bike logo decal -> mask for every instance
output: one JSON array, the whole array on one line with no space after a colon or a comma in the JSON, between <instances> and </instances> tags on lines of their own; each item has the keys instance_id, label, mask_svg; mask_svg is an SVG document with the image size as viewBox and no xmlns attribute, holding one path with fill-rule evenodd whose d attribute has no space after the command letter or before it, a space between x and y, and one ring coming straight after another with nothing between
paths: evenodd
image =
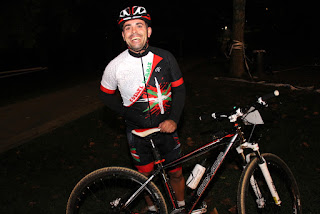
<instances>
[{"instance_id":1,"label":"bike logo decal","mask_svg":"<svg viewBox=\"0 0 320 214\"><path fill-rule=\"evenodd\" d=\"M217 169L222 161L224 157L224 154L225 153L221 152L220 153L217 158L217 159L214 163L211 168L211 170L206 176L201 184L198 189L197 194L199 197L202 194L205 189L211 178L215 173Z\"/></svg>"},{"instance_id":2,"label":"bike logo decal","mask_svg":"<svg viewBox=\"0 0 320 214\"><path fill-rule=\"evenodd\" d=\"M157 67L156 69L155 67L155 72L159 73L161 71L161 67Z\"/></svg>"}]
</instances>

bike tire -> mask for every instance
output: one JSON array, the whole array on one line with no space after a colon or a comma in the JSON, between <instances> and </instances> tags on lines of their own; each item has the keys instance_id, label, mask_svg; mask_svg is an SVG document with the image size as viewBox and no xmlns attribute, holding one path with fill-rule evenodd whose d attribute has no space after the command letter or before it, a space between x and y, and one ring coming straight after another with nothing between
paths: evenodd
<instances>
[{"instance_id":1,"label":"bike tire","mask_svg":"<svg viewBox=\"0 0 320 214\"><path fill-rule=\"evenodd\" d=\"M127 209L123 210L120 209L121 205L124 201L120 200L119 205L115 208L111 206L110 202L114 202L118 199L128 199L141 185L147 181L147 177L136 171L128 168L120 167L107 167L105 168L99 169L87 175L79 181L72 191L67 204L66 214L99 213L118 213L122 214L133 213L145 213L147 210L147 205L145 199L146 194L150 197L157 209L157 213L162 214L167 214L167 207L164 198L160 191L153 182L150 182L139 196L129 205Z\"/></svg>"},{"instance_id":2,"label":"bike tire","mask_svg":"<svg viewBox=\"0 0 320 214\"><path fill-rule=\"evenodd\" d=\"M280 198L282 202L280 206L276 205L268 188L259 166L259 162L258 158L253 158L249 164L245 168L241 176L238 187L237 200L237 208L239 214L264 213L288 213L301 214L302 210L299 191L297 183L291 171L285 162L277 156L269 153L266 153L261 156L266 160L269 171ZM263 208L258 208L256 201L256 197L254 193L253 188L251 188L250 181L251 176L254 176L255 179L264 199L265 205Z\"/></svg>"}]
</instances>

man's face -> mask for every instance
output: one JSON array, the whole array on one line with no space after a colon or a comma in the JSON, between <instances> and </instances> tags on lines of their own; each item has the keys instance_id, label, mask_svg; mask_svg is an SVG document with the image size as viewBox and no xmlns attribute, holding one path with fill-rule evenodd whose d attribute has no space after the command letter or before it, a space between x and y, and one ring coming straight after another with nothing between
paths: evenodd
<instances>
[{"instance_id":1,"label":"man's face","mask_svg":"<svg viewBox=\"0 0 320 214\"><path fill-rule=\"evenodd\" d=\"M145 45L147 43L148 39L151 35L152 30L150 26L149 28L146 23L142 20L138 19L133 19L135 20L130 20L125 22L123 28L122 35L124 40L130 48L131 49L135 52L137 52L141 50Z\"/></svg>"}]
</instances>

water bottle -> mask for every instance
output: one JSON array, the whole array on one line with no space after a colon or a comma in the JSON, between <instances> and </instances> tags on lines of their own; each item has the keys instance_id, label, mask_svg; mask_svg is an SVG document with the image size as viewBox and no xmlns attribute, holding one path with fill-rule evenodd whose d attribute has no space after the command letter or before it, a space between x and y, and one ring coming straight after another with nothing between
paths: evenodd
<instances>
[{"instance_id":1,"label":"water bottle","mask_svg":"<svg viewBox=\"0 0 320 214\"><path fill-rule=\"evenodd\" d=\"M194 189L197 187L200 181L206 170L206 168L204 166L205 160L200 164L196 164L189 177L186 182L186 184L189 188Z\"/></svg>"}]
</instances>

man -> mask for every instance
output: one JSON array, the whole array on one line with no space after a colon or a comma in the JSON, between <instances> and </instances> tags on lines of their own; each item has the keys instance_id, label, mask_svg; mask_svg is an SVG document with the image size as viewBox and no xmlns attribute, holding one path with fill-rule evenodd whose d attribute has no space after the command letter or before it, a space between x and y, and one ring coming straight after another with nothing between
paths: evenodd
<instances>
[{"instance_id":1,"label":"man","mask_svg":"<svg viewBox=\"0 0 320 214\"><path fill-rule=\"evenodd\" d=\"M177 63L172 54L167 51L157 48L149 46L148 40L152 32L150 16L144 7L136 6L129 7L121 11L118 23L121 30L123 39L127 43L128 48L109 63L104 72L101 83L101 95L102 99L107 106L113 110L124 116L126 121L128 142L133 159L138 171L147 176L150 175L154 168L154 163L150 145L146 144L144 140L132 134L131 131L137 128L148 128L159 127L161 131L154 140L162 156L166 162L170 162L180 157L180 145L176 129L183 109L185 97L185 88L181 72ZM185 206L184 197L184 190L185 184L181 166L178 166L168 172L170 178L170 182L175 193L179 207ZM117 88L120 92L123 101L114 95ZM156 212L155 206L149 205L149 213Z\"/></svg>"}]
</instances>

